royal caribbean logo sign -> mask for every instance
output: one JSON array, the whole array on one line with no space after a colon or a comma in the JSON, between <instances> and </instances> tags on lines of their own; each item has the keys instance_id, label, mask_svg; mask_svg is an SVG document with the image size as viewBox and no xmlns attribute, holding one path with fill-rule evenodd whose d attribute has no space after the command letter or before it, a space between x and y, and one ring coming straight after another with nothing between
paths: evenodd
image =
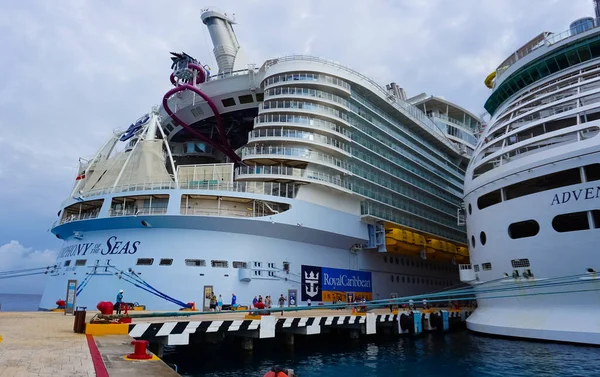
<instances>
[{"instance_id":1,"label":"royal caribbean logo sign","mask_svg":"<svg viewBox=\"0 0 600 377\"><path fill-rule=\"evenodd\" d=\"M301 265L302 281L302 300L305 301L310 298L313 301L346 301L347 294L352 293L354 297L360 298L371 299L372 295L372 278L370 272L329 268L325 267L309 266Z\"/></svg>"},{"instance_id":2,"label":"royal caribbean logo sign","mask_svg":"<svg viewBox=\"0 0 600 377\"><path fill-rule=\"evenodd\" d=\"M311 299L311 301L322 301L322 268L313 266L304 266L304 264L301 268L302 277L301 281L302 285L302 294L301 296L303 301L306 301L307 299Z\"/></svg>"}]
</instances>

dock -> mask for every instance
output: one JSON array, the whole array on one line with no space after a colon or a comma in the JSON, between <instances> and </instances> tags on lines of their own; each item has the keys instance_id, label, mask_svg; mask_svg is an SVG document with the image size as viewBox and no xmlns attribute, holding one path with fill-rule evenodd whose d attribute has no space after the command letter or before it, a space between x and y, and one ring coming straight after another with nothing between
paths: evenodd
<instances>
[{"instance_id":1,"label":"dock","mask_svg":"<svg viewBox=\"0 0 600 377\"><path fill-rule=\"evenodd\" d=\"M0 377L28 377L32 376L57 377L65 376L74 377L106 377L155 376L178 377L174 370L159 359L144 361L126 361L125 356L133 352L132 339L127 335L114 335L101 337L89 336L73 332L74 317L60 312L0 312ZM99 351L100 359L93 359L93 346ZM88 322L95 313L89 313L85 318ZM91 346L87 340L91 338Z\"/></svg>"},{"instance_id":2,"label":"dock","mask_svg":"<svg viewBox=\"0 0 600 377\"><path fill-rule=\"evenodd\" d=\"M252 315L242 312L201 313L195 312L166 313L154 312L135 312L152 316L145 318L131 318L132 323L106 324L90 324L90 320L98 311L86 312L85 334L74 333L74 316L58 312L0 312L0 377L42 376L99 377L116 377L136 375L178 377L178 373L161 360L165 346L180 346L227 341L237 344L244 350L252 352L255 339L277 339L292 347L296 336L317 336L321 334L335 334L341 338L357 340L362 337L376 334L403 335L417 335L424 332L443 332L461 327L472 312L472 308L452 309L401 310L392 312L388 309L373 309L363 313L355 312L349 309L326 309L316 308L311 310L278 312L267 315ZM125 357L133 352L132 340L147 341L152 360L129 360Z\"/></svg>"}]
</instances>

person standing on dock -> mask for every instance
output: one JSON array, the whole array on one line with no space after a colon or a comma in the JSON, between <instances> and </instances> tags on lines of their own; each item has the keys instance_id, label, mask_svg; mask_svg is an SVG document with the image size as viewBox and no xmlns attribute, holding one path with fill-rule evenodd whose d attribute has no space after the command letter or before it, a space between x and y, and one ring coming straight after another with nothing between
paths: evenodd
<instances>
[{"instance_id":1,"label":"person standing on dock","mask_svg":"<svg viewBox=\"0 0 600 377\"><path fill-rule=\"evenodd\" d=\"M116 301L115 306L116 314L121 314L121 308L123 297L123 292L125 292L121 289L117 295L116 297Z\"/></svg>"},{"instance_id":2,"label":"person standing on dock","mask_svg":"<svg viewBox=\"0 0 600 377\"><path fill-rule=\"evenodd\" d=\"M221 295L219 295L217 302L217 311L220 312L222 308L223 304L223 300Z\"/></svg>"},{"instance_id":3,"label":"person standing on dock","mask_svg":"<svg viewBox=\"0 0 600 377\"><path fill-rule=\"evenodd\" d=\"M284 304L286 300L286 298L281 293L279 300L278 298L278 302L279 304L281 310L282 308L281 315L283 315Z\"/></svg>"},{"instance_id":4,"label":"person standing on dock","mask_svg":"<svg viewBox=\"0 0 600 377\"><path fill-rule=\"evenodd\" d=\"M236 293L232 293L231 304L231 306L233 310L237 309L237 298L235 294Z\"/></svg>"}]
</instances>

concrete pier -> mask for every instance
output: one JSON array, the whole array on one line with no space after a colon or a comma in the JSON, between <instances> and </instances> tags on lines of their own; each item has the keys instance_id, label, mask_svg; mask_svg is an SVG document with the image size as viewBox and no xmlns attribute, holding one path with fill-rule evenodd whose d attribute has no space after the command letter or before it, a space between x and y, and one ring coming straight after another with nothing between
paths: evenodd
<instances>
[{"instance_id":1,"label":"concrete pier","mask_svg":"<svg viewBox=\"0 0 600 377\"><path fill-rule=\"evenodd\" d=\"M32 376L57 377L61 376L76 377L107 377L155 376L178 377L176 372L159 359L144 361L132 361L124 359L126 355L133 353L132 338L127 335L89 336L73 332L74 316L56 312L28 312L24 313L8 312L0 312L0 335L3 339L0 343L0 377L27 377ZM100 366L94 363L92 348L96 348L97 355L96 362L101 362ZM88 313L86 320L88 323L94 313Z\"/></svg>"}]
</instances>

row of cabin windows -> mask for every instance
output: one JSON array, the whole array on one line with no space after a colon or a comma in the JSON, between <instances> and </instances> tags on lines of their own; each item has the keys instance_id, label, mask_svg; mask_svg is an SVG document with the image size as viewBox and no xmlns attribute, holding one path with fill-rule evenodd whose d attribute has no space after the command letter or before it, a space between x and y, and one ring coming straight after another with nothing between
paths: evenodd
<instances>
[{"instance_id":1,"label":"row of cabin windows","mask_svg":"<svg viewBox=\"0 0 600 377\"><path fill-rule=\"evenodd\" d=\"M600 229L600 210L592 210L590 211L585 211L563 214L555 216L552 221L552 226L555 231L561 233L594 229ZM540 227L539 223L535 220L527 220L516 222L509 225L508 230L508 234L511 239L516 239L534 237L539 233ZM486 236L484 232L480 233L480 241L482 246L486 244ZM471 236L471 244L474 249L476 245L475 236Z\"/></svg>"},{"instance_id":2,"label":"row of cabin windows","mask_svg":"<svg viewBox=\"0 0 600 377\"><path fill-rule=\"evenodd\" d=\"M585 211L563 214L555 216L552 221L552 226L555 231L561 233L593 229L600 229L600 210L593 210L591 211ZM511 224L508 229L509 236L513 239L525 238L534 236L539 233L540 227L537 221L533 220L528 220Z\"/></svg>"},{"instance_id":3,"label":"row of cabin windows","mask_svg":"<svg viewBox=\"0 0 600 377\"><path fill-rule=\"evenodd\" d=\"M243 95L238 97L238 100L239 104L244 104L253 103L254 99L252 95L248 94L249 95ZM222 99L222 103L224 107L230 107L236 105L236 100L232 97L230 98ZM257 93L256 96L256 102L263 102L264 97L264 93Z\"/></svg>"},{"instance_id":4,"label":"row of cabin windows","mask_svg":"<svg viewBox=\"0 0 600 377\"><path fill-rule=\"evenodd\" d=\"M452 282L444 280L440 280L428 278L411 277L405 276L400 277L399 275L391 275L390 277L392 282L407 284L418 284L434 286L447 287L454 285Z\"/></svg>"},{"instance_id":5,"label":"row of cabin windows","mask_svg":"<svg viewBox=\"0 0 600 377\"><path fill-rule=\"evenodd\" d=\"M406 258L407 259L395 257L389 256L389 263L393 265L394 261L397 266L399 264L403 266L421 268L440 271L451 271L455 270L455 266L445 265L441 265L431 264L418 260L416 261L412 259ZM388 263L388 256L383 255L383 259L384 263Z\"/></svg>"},{"instance_id":6,"label":"row of cabin windows","mask_svg":"<svg viewBox=\"0 0 600 377\"><path fill-rule=\"evenodd\" d=\"M201 259L185 259L185 266L206 267L206 261ZM211 267L220 268L229 268L229 262L224 260L211 260ZM142 266L149 266L154 264L154 258L138 258L136 264ZM248 263L240 261L232 261L232 267L237 269L240 268L248 268ZM161 258L159 262L159 266L170 266L174 263L172 258ZM79 259L75 261L74 266L85 266L87 262L87 259ZM289 262L283 262L283 271L289 271ZM274 263L267 263L268 268L276 269L276 264ZM66 260L63 265L63 267L67 267L71 265L71 260ZM262 262L254 262L254 267L262 268Z\"/></svg>"},{"instance_id":7,"label":"row of cabin windows","mask_svg":"<svg viewBox=\"0 0 600 377\"><path fill-rule=\"evenodd\" d=\"M579 168L572 168L517 183L491 192L481 196L477 200L477 207L481 210L502 202L502 189L504 192L504 201L509 200L545 191L582 183L582 176ZM585 182L597 181L600 180L600 163L595 163L583 167L585 179Z\"/></svg>"}]
</instances>

